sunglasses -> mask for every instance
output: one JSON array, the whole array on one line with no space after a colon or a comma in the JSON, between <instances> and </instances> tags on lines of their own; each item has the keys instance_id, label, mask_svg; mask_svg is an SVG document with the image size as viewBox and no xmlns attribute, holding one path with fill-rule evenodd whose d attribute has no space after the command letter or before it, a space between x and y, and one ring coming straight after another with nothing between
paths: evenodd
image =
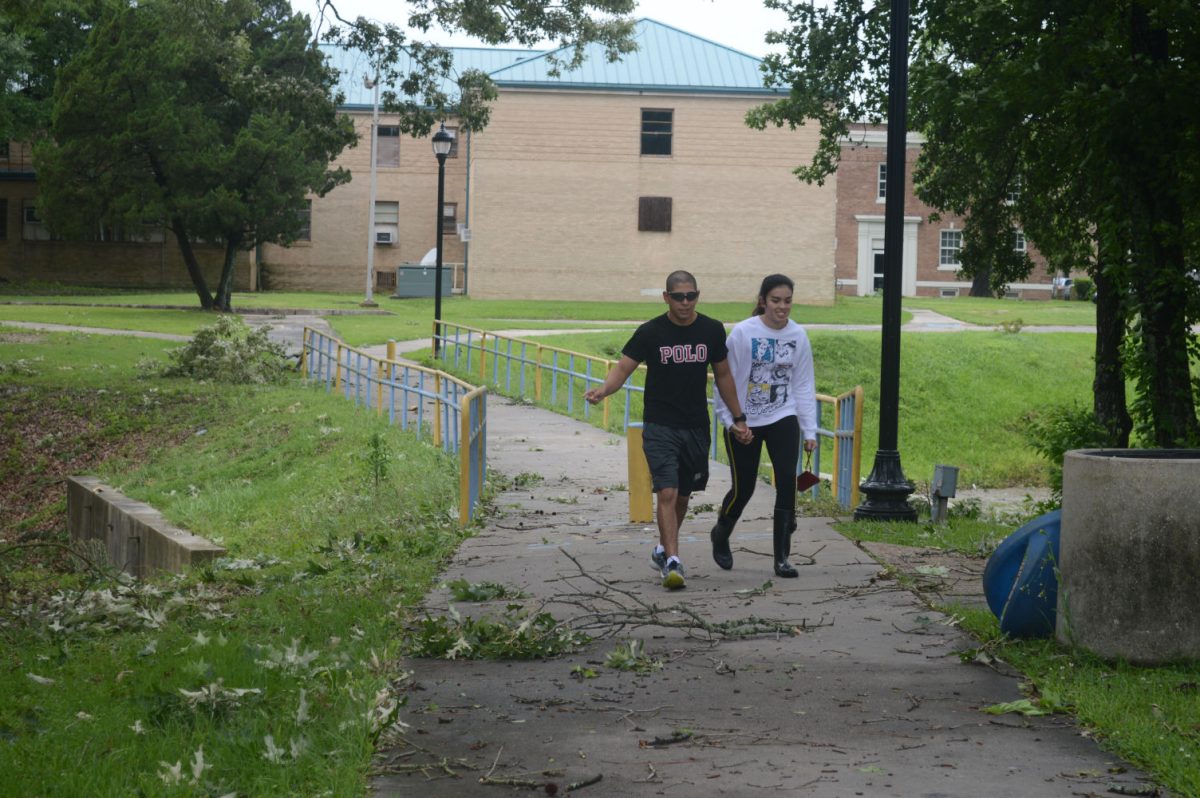
<instances>
[{"instance_id":1,"label":"sunglasses","mask_svg":"<svg viewBox=\"0 0 1200 798\"><path fill-rule=\"evenodd\" d=\"M700 291L689 291L687 292L667 292L667 296L677 302L682 302L686 301L690 302L694 301L698 298Z\"/></svg>"}]
</instances>

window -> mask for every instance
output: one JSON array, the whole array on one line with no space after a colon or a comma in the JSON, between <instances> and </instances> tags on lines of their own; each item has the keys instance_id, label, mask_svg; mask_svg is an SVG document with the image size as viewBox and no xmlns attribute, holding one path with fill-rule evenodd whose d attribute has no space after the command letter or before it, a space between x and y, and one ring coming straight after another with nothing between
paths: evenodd
<instances>
[{"instance_id":1,"label":"window","mask_svg":"<svg viewBox=\"0 0 1200 798\"><path fill-rule=\"evenodd\" d=\"M7 240L8 205L7 199L0 198L0 241Z\"/></svg>"},{"instance_id":2,"label":"window","mask_svg":"<svg viewBox=\"0 0 1200 798\"><path fill-rule=\"evenodd\" d=\"M398 225L399 217L399 203L396 201L376 201L375 207L374 221L376 225Z\"/></svg>"},{"instance_id":3,"label":"window","mask_svg":"<svg viewBox=\"0 0 1200 798\"><path fill-rule=\"evenodd\" d=\"M447 155L447 158L456 158L458 154L458 128L454 127L447 127L446 129L453 137L450 150Z\"/></svg>"},{"instance_id":4,"label":"window","mask_svg":"<svg viewBox=\"0 0 1200 798\"><path fill-rule=\"evenodd\" d=\"M961 266L959 259L959 253L962 247L962 232L957 230L942 230L940 236L939 267L952 267L957 268Z\"/></svg>"},{"instance_id":5,"label":"window","mask_svg":"<svg viewBox=\"0 0 1200 798\"><path fill-rule=\"evenodd\" d=\"M52 239L44 225L33 200L23 200L22 215L23 224L22 235L23 240L40 240L47 241Z\"/></svg>"},{"instance_id":6,"label":"window","mask_svg":"<svg viewBox=\"0 0 1200 798\"><path fill-rule=\"evenodd\" d=\"M0 160L8 160L10 157L10 143L6 141L0 143Z\"/></svg>"},{"instance_id":7,"label":"window","mask_svg":"<svg viewBox=\"0 0 1200 798\"><path fill-rule=\"evenodd\" d=\"M443 202L442 231L443 235L457 235L457 203Z\"/></svg>"},{"instance_id":8,"label":"window","mask_svg":"<svg viewBox=\"0 0 1200 798\"><path fill-rule=\"evenodd\" d=\"M639 197L638 231L661 232L670 232L672 225L672 197Z\"/></svg>"},{"instance_id":9,"label":"window","mask_svg":"<svg viewBox=\"0 0 1200 798\"><path fill-rule=\"evenodd\" d=\"M883 200L886 198L887 178L887 165L884 163L878 165L877 184L877 200Z\"/></svg>"},{"instance_id":10,"label":"window","mask_svg":"<svg viewBox=\"0 0 1200 798\"><path fill-rule=\"evenodd\" d=\"M398 167L400 156L400 128L396 126L381 126L377 127L376 158L376 167Z\"/></svg>"},{"instance_id":11,"label":"window","mask_svg":"<svg viewBox=\"0 0 1200 798\"><path fill-rule=\"evenodd\" d=\"M312 200L306 200L304 206L296 210L296 214L303 225L296 236L296 240L303 241L311 241L311 224Z\"/></svg>"},{"instance_id":12,"label":"window","mask_svg":"<svg viewBox=\"0 0 1200 798\"><path fill-rule=\"evenodd\" d=\"M1012 234L1013 240L1013 251L1020 253L1025 253L1027 250L1026 240L1022 231L1018 230L1014 230Z\"/></svg>"},{"instance_id":13,"label":"window","mask_svg":"<svg viewBox=\"0 0 1200 798\"><path fill-rule=\"evenodd\" d=\"M641 155L651 155L670 156L672 152L673 109L642 109L641 138Z\"/></svg>"},{"instance_id":14,"label":"window","mask_svg":"<svg viewBox=\"0 0 1200 798\"><path fill-rule=\"evenodd\" d=\"M1018 200L1020 196L1022 188L1022 178L1018 175L1013 180L1010 185L1006 198L1007 204L1015 204Z\"/></svg>"}]
</instances>

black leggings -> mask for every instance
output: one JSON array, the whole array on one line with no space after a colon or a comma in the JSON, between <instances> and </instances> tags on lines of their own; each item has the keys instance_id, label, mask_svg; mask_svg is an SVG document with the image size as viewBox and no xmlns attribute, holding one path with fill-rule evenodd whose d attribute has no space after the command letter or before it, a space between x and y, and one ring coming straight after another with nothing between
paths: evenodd
<instances>
[{"instance_id":1,"label":"black leggings","mask_svg":"<svg viewBox=\"0 0 1200 798\"><path fill-rule=\"evenodd\" d=\"M750 444L740 444L733 436L728 428L724 431L725 447L731 463L732 487L721 502L720 515L731 521L737 521L754 492L758 476L762 445L765 441L773 466L776 492L775 510L794 512L796 500L795 477L800 448L800 431L797 416L791 415L765 426L752 428L754 438Z\"/></svg>"}]
</instances>

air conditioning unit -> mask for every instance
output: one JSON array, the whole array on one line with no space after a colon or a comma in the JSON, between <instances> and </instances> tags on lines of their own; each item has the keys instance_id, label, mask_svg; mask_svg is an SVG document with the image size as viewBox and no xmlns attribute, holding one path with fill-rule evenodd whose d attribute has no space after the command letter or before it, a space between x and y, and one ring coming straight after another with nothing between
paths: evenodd
<instances>
[{"instance_id":1,"label":"air conditioning unit","mask_svg":"<svg viewBox=\"0 0 1200 798\"><path fill-rule=\"evenodd\" d=\"M377 245L392 245L395 241L395 235L390 231L376 231L375 236L375 241Z\"/></svg>"}]
</instances>

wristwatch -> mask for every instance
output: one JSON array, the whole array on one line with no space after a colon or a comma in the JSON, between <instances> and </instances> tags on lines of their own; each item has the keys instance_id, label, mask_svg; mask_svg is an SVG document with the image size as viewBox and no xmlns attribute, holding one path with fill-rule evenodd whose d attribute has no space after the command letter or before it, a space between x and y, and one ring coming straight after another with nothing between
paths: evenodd
<instances>
[{"instance_id":1,"label":"wristwatch","mask_svg":"<svg viewBox=\"0 0 1200 798\"><path fill-rule=\"evenodd\" d=\"M732 423L735 424L742 422L745 422L747 418L745 414L743 414L736 416L732 418Z\"/></svg>"}]
</instances>

